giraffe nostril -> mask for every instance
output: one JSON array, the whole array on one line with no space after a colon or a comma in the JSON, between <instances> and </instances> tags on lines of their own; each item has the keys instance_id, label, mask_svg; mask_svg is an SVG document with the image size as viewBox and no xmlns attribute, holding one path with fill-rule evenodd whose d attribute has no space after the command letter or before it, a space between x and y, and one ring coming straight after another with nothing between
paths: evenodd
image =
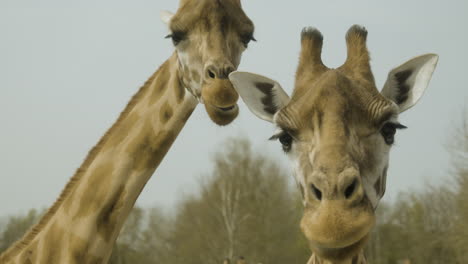
<instances>
[{"instance_id":1,"label":"giraffe nostril","mask_svg":"<svg viewBox=\"0 0 468 264\"><path fill-rule=\"evenodd\" d=\"M351 197L355 190L357 185L357 180L355 179L345 190L345 198L348 199Z\"/></svg>"},{"instance_id":2,"label":"giraffe nostril","mask_svg":"<svg viewBox=\"0 0 468 264\"><path fill-rule=\"evenodd\" d=\"M311 189L316 198L320 201L322 198L322 192L313 184L311 184Z\"/></svg>"}]
</instances>

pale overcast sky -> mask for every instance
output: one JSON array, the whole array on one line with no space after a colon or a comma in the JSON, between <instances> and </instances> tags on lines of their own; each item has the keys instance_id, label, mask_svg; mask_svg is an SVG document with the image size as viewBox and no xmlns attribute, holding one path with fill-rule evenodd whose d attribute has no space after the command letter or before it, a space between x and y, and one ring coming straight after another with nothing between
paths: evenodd
<instances>
[{"instance_id":1,"label":"pale overcast sky","mask_svg":"<svg viewBox=\"0 0 468 264\"><path fill-rule=\"evenodd\" d=\"M99 1L25 0L1 0L0 8L0 216L25 212L31 208L43 208L51 205L90 149L115 120L130 98L145 81L170 55L173 49L171 42L163 38L167 33L166 27L159 19L160 10L176 10L178 3L174 0ZM339 67L344 61L346 51L344 37L347 30L353 24L363 24L369 31L368 44L372 57L373 72L380 88L390 69L417 55L432 52L440 55L439 63L429 87L419 104L401 116L401 121L410 128L399 132L396 145L392 151L385 200L394 200L400 191L421 187L428 182L439 183L447 180L450 167L449 156L444 147L448 140L453 125L459 123L468 95L466 79L468 36L468 1L399 0L389 1L322 1L300 0L295 1L243 0L243 7L256 26L255 36L258 42L252 43L245 53L239 69L261 73L279 81L287 91L291 91L298 57L300 31L305 26L316 26L324 35L324 62L331 67ZM265 151L287 167L287 159L281 152L279 143L266 141L273 131L271 124L257 120L241 102L241 115L231 126L222 128L212 124L202 107L198 107L138 200L137 204L143 206L158 205L168 207L174 204L182 192L192 192L197 185L196 178L212 169L210 161L214 153L223 148L222 143L231 136L247 136L253 143L253 149Z\"/></svg>"}]
</instances>

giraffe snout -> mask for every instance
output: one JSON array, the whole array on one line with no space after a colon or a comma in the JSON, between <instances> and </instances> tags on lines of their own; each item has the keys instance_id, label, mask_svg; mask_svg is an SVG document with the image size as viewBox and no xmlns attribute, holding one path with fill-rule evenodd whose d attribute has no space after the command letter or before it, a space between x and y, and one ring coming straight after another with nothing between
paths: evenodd
<instances>
[{"instance_id":1,"label":"giraffe snout","mask_svg":"<svg viewBox=\"0 0 468 264\"><path fill-rule=\"evenodd\" d=\"M364 189L360 177L359 171L352 167L345 169L339 173L328 173L318 172L313 174L309 181L309 191L312 197L317 201L328 200L342 200L347 203L351 203L353 204L362 200L364 193Z\"/></svg>"},{"instance_id":2,"label":"giraffe snout","mask_svg":"<svg viewBox=\"0 0 468 264\"><path fill-rule=\"evenodd\" d=\"M221 79L227 79L230 73L234 71L235 69L234 65L230 63L224 62L220 62L216 63L209 63L205 68L205 78L208 82L210 80Z\"/></svg>"}]
</instances>

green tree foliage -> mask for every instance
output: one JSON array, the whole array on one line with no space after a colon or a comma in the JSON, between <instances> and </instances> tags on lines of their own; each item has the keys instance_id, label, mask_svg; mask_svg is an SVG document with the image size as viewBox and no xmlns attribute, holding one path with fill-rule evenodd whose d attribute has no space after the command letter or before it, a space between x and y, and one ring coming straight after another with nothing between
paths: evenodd
<instances>
[{"instance_id":1,"label":"green tree foliage","mask_svg":"<svg viewBox=\"0 0 468 264\"><path fill-rule=\"evenodd\" d=\"M214 155L214 167L211 173L200 178L199 193L183 197L172 216L165 214L159 209L154 208L146 211L136 208L127 221L116 245L110 263L114 264L137 263L166 263L221 264L225 258L234 260L242 256L250 263L306 263L310 253L299 229L299 220L302 213L302 206L295 188L289 185L286 174L268 157L252 152L249 141L238 139L228 141L226 151Z\"/></svg>"},{"instance_id":2,"label":"green tree foliage","mask_svg":"<svg viewBox=\"0 0 468 264\"><path fill-rule=\"evenodd\" d=\"M38 213L38 211L32 208L26 215L22 215L10 217L6 225L2 228L0 230L4 230L0 234L0 252L2 252L12 244L23 236L28 229L34 224L38 221L42 213Z\"/></svg>"},{"instance_id":3,"label":"green tree foliage","mask_svg":"<svg viewBox=\"0 0 468 264\"><path fill-rule=\"evenodd\" d=\"M367 253L370 263L383 264L398 263L405 259L410 260L412 264L435 263L456 263L453 243L450 243L450 234L453 229L453 216L455 212L453 194L449 189L440 187L428 187L426 192L414 194L404 194L400 198L393 206L384 206L379 209L379 214L378 223L375 229L371 240L369 244Z\"/></svg>"},{"instance_id":4,"label":"green tree foliage","mask_svg":"<svg viewBox=\"0 0 468 264\"><path fill-rule=\"evenodd\" d=\"M230 259L239 256L243 256L253 263L305 263L310 254L306 247L298 227L301 211L296 192L289 185L285 173L272 161L263 155L252 152L250 148L250 143L244 140L233 140L228 145L226 152L216 154L214 161L214 169L211 175L203 179L200 185L201 193L196 196L187 197L179 206L172 230L168 238L170 245L169 258L164 261L168 263L218 264L226 257Z\"/></svg>"},{"instance_id":5,"label":"green tree foliage","mask_svg":"<svg viewBox=\"0 0 468 264\"><path fill-rule=\"evenodd\" d=\"M467 111L461 126L456 130L451 144L452 158L454 166L456 191L455 202L456 213L453 217L454 221L454 227L451 235L452 241L456 250L456 255L458 263L468 263L468 111Z\"/></svg>"},{"instance_id":6,"label":"green tree foliage","mask_svg":"<svg viewBox=\"0 0 468 264\"><path fill-rule=\"evenodd\" d=\"M451 176L446 178L447 182L440 186L425 185L424 191L403 193L394 205L381 205L378 211L378 223L373 233L367 249L367 254L370 263L379 264L401 263L405 260L412 264L451 263L460 264L468 263L468 132L467 113L464 117L464 121L450 140L449 151L452 155L453 170L447 173Z\"/></svg>"}]
</instances>

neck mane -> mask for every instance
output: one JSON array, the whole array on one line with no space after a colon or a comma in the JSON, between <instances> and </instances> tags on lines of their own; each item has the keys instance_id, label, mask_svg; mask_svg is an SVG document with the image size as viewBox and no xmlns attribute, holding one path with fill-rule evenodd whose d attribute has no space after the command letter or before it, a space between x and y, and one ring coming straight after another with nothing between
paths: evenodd
<instances>
[{"instance_id":1,"label":"neck mane","mask_svg":"<svg viewBox=\"0 0 468 264\"><path fill-rule=\"evenodd\" d=\"M36 225L31 228L22 238L0 255L0 263L12 263L16 261L23 263L63 263L87 263L92 260L106 263L121 228L143 188L162 160L197 105L196 99L184 89L180 82L177 55L174 53L148 80L132 98L114 124L91 150L82 164L68 182L58 198Z\"/></svg>"}]
</instances>

